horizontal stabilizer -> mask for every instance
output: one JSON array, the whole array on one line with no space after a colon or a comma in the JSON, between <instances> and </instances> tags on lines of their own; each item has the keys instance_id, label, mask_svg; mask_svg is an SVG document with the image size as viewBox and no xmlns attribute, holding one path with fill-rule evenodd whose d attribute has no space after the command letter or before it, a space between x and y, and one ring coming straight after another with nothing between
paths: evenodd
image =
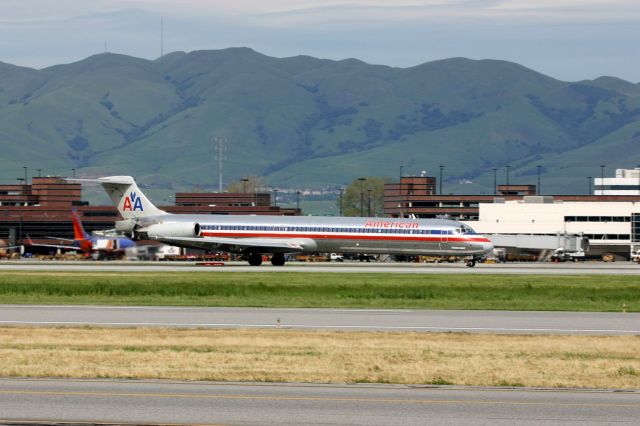
<instances>
[{"instance_id":1,"label":"horizontal stabilizer","mask_svg":"<svg viewBox=\"0 0 640 426\"><path fill-rule=\"evenodd\" d=\"M130 176L109 176L111 177L93 178L94 179L88 178L65 178L66 181L73 182L77 182L98 183L102 184L103 183L115 184L126 185L130 185L135 183L134 179Z\"/></svg>"}]
</instances>

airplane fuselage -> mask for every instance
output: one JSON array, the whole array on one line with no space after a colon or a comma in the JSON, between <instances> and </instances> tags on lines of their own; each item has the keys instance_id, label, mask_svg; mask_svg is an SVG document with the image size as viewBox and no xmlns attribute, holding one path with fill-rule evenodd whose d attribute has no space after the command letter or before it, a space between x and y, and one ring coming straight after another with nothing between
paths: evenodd
<instances>
[{"instance_id":1,"label":"airplane fuselage","mask_svg":"<svg viewBox=\"0 0 640 426\"><path fill-rule=\"evenodd\" d=\"M477 234L468 226L452 220L434 219L357 218L349 217L195 215L170 214L154 206L140 190L131 176L110 176L91 180L100 183L114 203L123 219L115 224L116 231L131 233L135 239L150 238L176 246L241 253L245 255L250 265L257 266L262 263L262 254L271 254L271 263L275 266L284 266L286 253L338 253L455 256L470 256L467 266L474 266L476 258L492 250L493 246L488 239Z\"/></svg>"},{"instance_id":2,"label":"airplane fuselage","mask_svg":"<svg viewBox=\"0 0 640 426\"><path fill-rule=\"evenodd\" d=\"M139 225L183 223L199 228L199 237L235 238L255 238L294 239L300 242L301 250L291 250L305 253L330 252L351 253L456 256L469 256L485 254L493 248L487 237L476 234L471 228L456 221L440 219L418 219L282 216L166 215L141 218ZM203 247L196 241L183 245L195 248ZM166 243L175 244L175 240L167 240ZM158 240L163 241L159 235Z\"/></svg>"}]
</instances>

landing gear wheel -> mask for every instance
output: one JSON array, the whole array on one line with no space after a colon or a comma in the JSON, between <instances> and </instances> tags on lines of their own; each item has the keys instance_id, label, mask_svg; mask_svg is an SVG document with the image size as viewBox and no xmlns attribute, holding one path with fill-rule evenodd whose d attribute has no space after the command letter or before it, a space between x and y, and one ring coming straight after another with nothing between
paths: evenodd
<instances>
[{"instance_id":1,"label":"landing gear wheel","mask_svg":"<svg viewBox=\"0 0 640 426\"><path fill-rule=\"evenodd\" d=\"M251 266L260 266L262 262L262 256L258 253L251 253L248 258L248 261Z\"/></svg>"},{"instance_id":2,"label":"landing gear wheel","mask_svg":"<svg viewBox=\"0 0 640 426\"><path fill-rule=\"evenodd\" d=\"M469 267L474 267L476 263L476 260L474 259L469 259L468 261L467 259L466 266Z\"/></svg>"},{"instance_id":3,"label":"landing gear wheel","mask_svg":"<svg viewBox=\"0 0 640 426\"><path fill-rule=\"evenodd\" d=\"M275 255L274 253L271 259L271 262L273 266L283 266L285 263L285 259L284 254L280 253L276 253Z\"/></svg>"}]
</instances>

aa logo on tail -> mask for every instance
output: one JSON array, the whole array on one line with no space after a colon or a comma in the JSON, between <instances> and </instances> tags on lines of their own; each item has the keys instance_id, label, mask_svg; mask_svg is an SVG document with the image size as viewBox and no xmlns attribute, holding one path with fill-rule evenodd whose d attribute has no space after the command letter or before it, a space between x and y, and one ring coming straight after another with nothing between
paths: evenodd
<instances>
[{"instance_id":1,"label":"aa logo on tail","mask_svg":"<svg viewBox=\"0 0 640 426\"><path fill-rule=\"evenodd\" d=\"M131 192L129 196L125 198L123 207L123 211L145 211L142 205L141 198L137 196L136 192Z\"/></svg>"}]
</instances>

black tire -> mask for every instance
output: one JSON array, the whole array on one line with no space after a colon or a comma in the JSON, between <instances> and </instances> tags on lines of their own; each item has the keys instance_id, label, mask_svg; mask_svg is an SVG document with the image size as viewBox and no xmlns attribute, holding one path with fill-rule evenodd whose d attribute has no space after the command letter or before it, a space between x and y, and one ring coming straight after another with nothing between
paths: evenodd
<instances>
[{"instance_id":1,"label":"black tire","mask_svg":"<svg viewBox=\"0 0 640 426\"><path fill-rule=\"evenodd\" d=\"M271 262L273 266L283 266L285 263L285 259L284 254L280 253L276 253L272 255Z\"/></svg>"},{"instance_id":2,"label":"black tire","mask_svg":"<svg viewBox=\"0 0 640 426\"><path fill-rule=\"evenodd\" d=\"M469 260L466 262L466 266L469 267L474 267L476 262L475 259L471 259L473 260Z\"/></svg>"},{"instance_id":3,"label":"black tire","mask_svg":"<svg viewBox=\"0 0 640 426\"><path fill-rule=\"evenodd\" d=\"M248 258L248 261L251 266L260 266L262 263L262 256L258 253L251 253Z\"/></svg>"}]
</instances>

